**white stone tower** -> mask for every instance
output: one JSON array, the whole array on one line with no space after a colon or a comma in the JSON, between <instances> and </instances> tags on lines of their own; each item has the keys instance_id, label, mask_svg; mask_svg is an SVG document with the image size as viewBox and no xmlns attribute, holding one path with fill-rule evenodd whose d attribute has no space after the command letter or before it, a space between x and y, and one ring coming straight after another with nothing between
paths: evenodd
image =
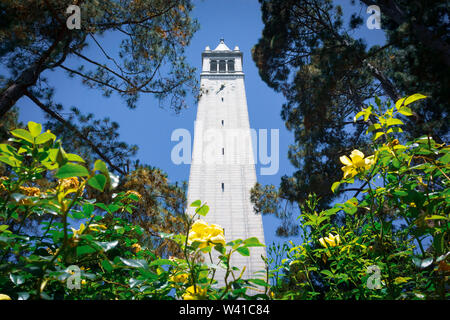
<instances>
[{"instance_id":1,"label":"white stone tower","mask_svg":"<svg viewBox=\"0 0 450 320\"><path fill-rule=\"evenodd\" d=\"M205 218L206 222L218 224L224 228L226 241L257 237L261 243L265 243L262 220L261 215L254 213L250 198L250 189L256 184L256 175L244 82L243 63L243 54L237 46L233 50L229 49L221 38L220 44L213 51L207 46L202 55L201 90L195 125L193 154L190 173L188 193L188 205L198 199L209 204L210 210ZM265 266L261 256L266 256L265 247L251 247L250 252L250 257L245 257L236 252L231 260L231 264L242 269L246 265L246 270L243 278L261 278L263 274L254 272L264 270ZM222 284L225 272L218 268L215 278Z\"/></svg>"}]
</instances>

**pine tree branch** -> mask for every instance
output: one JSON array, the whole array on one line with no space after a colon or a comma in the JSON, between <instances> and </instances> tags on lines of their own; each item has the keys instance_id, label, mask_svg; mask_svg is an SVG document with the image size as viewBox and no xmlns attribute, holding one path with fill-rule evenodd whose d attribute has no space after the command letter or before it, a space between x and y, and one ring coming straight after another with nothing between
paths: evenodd
<instances>
[{"instance_id":1,"label":"pine tree branch","mask_svg":"<svg viewBox=\"0 0 450 320\"><path fill-rule=\"evenodd\" d=\"M84 135L73 125L67 121L61 116L46 105L44 104L32 94L27 90L24 95L26 96L45 112L55 119L62 123L66 127L71 130L74 134L89 145L94 152L110 166L110 168L123 175L126 173L120 168L113 164L107 156L91 141Z\"/></svg>"}]
</instances>

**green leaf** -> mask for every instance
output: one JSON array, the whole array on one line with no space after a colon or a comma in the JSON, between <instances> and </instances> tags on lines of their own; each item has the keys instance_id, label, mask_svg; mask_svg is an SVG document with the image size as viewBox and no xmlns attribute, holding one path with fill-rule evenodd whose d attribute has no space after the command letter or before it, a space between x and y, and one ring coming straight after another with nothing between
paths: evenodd
<instances>
[{"instance_id":1,"label":"green leaf","mask_svg":"<svg viewBox=\"0 0 450 320\"><path fill-rule=\"evenodd\" d=\"M13 155L15 154L16 150L15 148L9 145L5 144L0 144L0 151L7 154L12 156Z\"/></svg>"},{"instance_id":2,"label":"green leaf","mask_svg":"<svg viewBox=\"0 0 450 320\"><path fill-rule=\"evenodd\" d=\"M366 132L366 134L371 132L373 131L381 128L381 125L377 123L374 124L369 126Z\"/></svg>"},{"instance_id":3,"label":"green leaf","mask_svg":"<svg viewBox=\"0 0 450 320\"><path fill-rule=\"evenodd\" d=\"M34 121L29 121L28 123L28 127L29 131L31 134L33 138L35 138L40 135L40 134L42 130L42 125L38 123L32 122Z\"/></svg>"},{"instance_id":4,"label":"green leaf","mask_svg":"<svg viewBox=\"0 0 450 320\"><path fill-rule=\"evenodd\" d=\"M97 170L105 174L106 176L109 172L108 169L104 161L98 159L98 160L95 161L94 166L94 170Z\"/></svg>"},{"instance_id":5,"label":"green leaf","mask_svg":"<svg viewBox=\"0 0 450 320\"><path fill-rule=\"evenodd\" d=\"M336 190L340 185L342 183L339 181L336 182L335 181L332 185L331 189L334 194Z\"/></svg>"},{"instance_id":6,"label":"green leaf","mask_svg":"<svg viewBox=\"0 0 450 320\"><path fill-rule=\"evenodd\" d=\"M59 146L56 156L56 157L55 161L62 167L63 165L67 163L68 159L67 160L67 155L62 146Z\"/></svg>"},{"instance_id":7,"label":"green leaf","mask_svg":"<svg viewBox=\"0 0 450 320\"><path fill-rule=\"evenodd\" d=\"M108 205L108 212L113 213L122 207L118 205L113 203L113 204Z\"/></svg>"},{"instance_id":8,"label":"green leaf","mask_svg":"<svg viewBox=\"0 0 450 320\"><path fill-rule=\"evenodd\" d=\"M19 285L23 284L25 281L24 277L23 276L11 273L10 274L10 279L16 286Z\"/></svg>"},{"instance_id":9,"label":"green leaf","mask_svg":"<svg viewBox=\"0 0 450 320\"><path fill-rule=\"evenodd\" d=\"M123 226L114 226L114 231L115 229L117 233L120 234L124 234L125 230Z\"/></svg>"},{"instance_id":10,"label":"green leaf","mask_svg":"<svg viewBox=\"0 0 450 320\"><path fill-rule=\"evenodd\" d=\"M0 161L5 163L11 166L12 167L16 167L20 166L21 162L15 158L13 157L0 156Z\"/></svg>"},{"instance_id":11,"label":"green leaf","mask_svg":"<svg viewBox=\"0 0 450 320\"><path fill-rule=\"evenodd\" d=\"M362 116L364 116L366 114L366 110L364 110L359 112L355 115L354 120L355 123L358 119L359 118Z\"/></svg>"},{"instance_id":12,"label":"green leaf","mask_svg":"<svg viewBox=\"0 0 450 320\"><path fill-rule=\"evenodd\" d=\"M387 119L387 123L386 121L388 127L390 126L397 125L401 125L405 124L399 119L395 118L391 118Z\"/></svg>"},{"instance_id":13,"label":"green leaf","mask_svg":"<svg viewBox=\"0 0 450 320\"><path fill-rule=\"evenodd\" d=\"M106 184L106 177L102 174L98 174L92 177L88 180L88 184L92 187L102 192L103 191Z\"/></svg>"},{"instance_id":14,"label":"green leaf","mask_svg":"<svg viewBox=\"0 0 450 320\"><path fill-rule=\"evenodd\" d=\"M190 206L193 207L200 207L201 203L201 200L195 200L197 201L192 202Z\"/></svg>"},{"instance_id":15,"label":"green leaf","mask_svg":"<svg viewBox=\"0 0 450 320\"><path fill-rule=\"evenodd\" d=\"M74 219L82 219L86 218L85 214L81 213L83 212L76 211L72 211L71 216Z\"/></svg>"},{"instance_id":16,"label":"green leaf","mask_svg":"<svg viewBox=\"0 0 450 320\"><path fill-rule=\"evenodd\" d=\"M102 260L101 264L104 269L108 272L111 272L113 269L113 267L110 261L106 259L104 260Z\"/></svg>"},{"instance_id":17,"label":"green leaf","mask_svg":"<svg viewBox=\"0 0 450 320\"><path fill-rule=\"evenodd\" d=\"M94 243L101 247L105 252L110 250L117 246L118 244L118 240L114 240L116 241L106 242L94 241Z\"/></svg>"},{"instance_id":18,"label":"green leaf","mask_svg":"<svg viewBox=\"0 0 450 320\"><path fill-rule=\"evenodd\" d=\"M270 287L270 284L269 284L265 281L264 280L255 278L256 279L248 279L248 281L260 286Z\"/></svg>"},{"instance_id":19,"label":"green leaf","mask_svg":"<svg viewBox=\"0 0 450 320\"><path fill-rule=\"evenodd\" d=\"M329 277L334 278L334 274L329 270L323 270L319 272L323 274L324 274Z\"/></svg>"},{"instance_id":20,"label":"green leaf","mask_svg":"<svg viewBox=\"0 0 450 320\"><path fill-rule=\"evenodd\" d=\"M438 159L441 162L445 164L448 164L450 161L450 152L447 153L443 156Z\"/></svg>"},{"instance_id":21,"label":"green leaf","mask_svg":"<svg viewBox=\"0 0 450 320\"><path fill-rule=\"evenodd\" d=\"M56 174L55 177L60 179L72 177L87 176L89 176L89 172L86 168L82 166L77 164L67 163L60 168Z\"/></svg>"},{"instance_id":22,"label":"green leaf","mask_svg":"<svg viewBox=\"0 0 450 320\"><path fill-rule=\"evenodd\" d=\"M152 266L171 265L176 265L178 264L174 261L167 259L158 259L153 261L149 264L150 268Z\"/></svg>"},{"instance_id":23,"label":"green leaf","mask_svg":"<svg viewBox=\"0 0 450 320\"><path fill-rule=\"evenodd\" d=\"M99 203L95 203L95 207L96 206L108 212L109 212L109 208L104 204L100 202Z\"/></svg>"},{"instance_id":24,"label":"green leaf","mask_svg":"<svg viewBox=\"0 0 450 320\"><path fill-rule=\"evenodd\" d=\"M400 99L395 103L397 109L398 111L401 106L406 106L418 100L422 99L427 98L427 96L420 94L413 94L413 95Z\"/></svg>"},{"instance_id":25,"label":"green leaf","mask_svg":"<svg viewBox=\"0 0 450 320\"><path fill-rule=\"evenodd\" d=\"M83 203L83 211L86 215L87 216L91 215L95 208L93 204L89 203L85 203L84 205Z\"/></svg>"},{"instance_id":26,"label":"green leaf","mask_svg":"<svg viewBox=\"0 0 450 320\"><path fill-rule=\"evenodd\" d=\"M80 256L86 254L97 252L97 251L99 251L91 246L86 245L82 246L78 246L76 250L78 256Z\"/></svg>"},{"instance_id":27,"label":"green leaf","mask_svg":"<svg viewBox=\"0 0 450 320\"><path fill-rule=\"evenodd\" d=\"M209 206L205 204L195 210L196 213L202 216L206 216L209 211Z\"/></svg>"},{"instance_id":28,"label":"green leaf","mask_svg":"<svg viewBox=\"0 0 450 320\"><path fill-rule=\"evenodd\" d=\"M240 246L242 247L239 247L235 250L238 252L242 255L245 256L249 256L250 254L250 253L249 249L245 246Z\"/></svg>"},{"instance_id":29,"label":"green leaf","mask_svg":"<svg viewBox=\"0 0 450 320\"><path fill-rule=\"evenodd\" d=\"M0 232L2 232L9 228L9 225L0 225Z\"/></svg>"},{"instance_id":30,"label":"green leaf","mask_svg":"<svg viewBox=\"0 0 450 320\"><path fill-rule=\"evenodd\" d=\"M380 137L386 133L382 132L376 132L375 137L374 135L374 140L376 140Z\"/></svg>"},{"instance_id":31,"label":"green leaf","mask_svg":"<svg viewBox=\"0 0 450 320\"><path fill-rule=\"evenodd\" d=\"M31 295L27 292L19 292L17 294L18 296L18 300L28 300L30 296Z\"/></svg>"},{"instance_id":32,"label":"green leaf","mask_svg":"<svg viewBox=\"0 0 450 320\"><path fill-rule=\"evenodd\" d=\"M34 143L34 139L32 135L31 135L29 131L22 129L16 129L11 131L11 134L16 137L31 143Z\"/></svg>"},{"instance_id":33,"label":"green leaf","mask_svg":"<svg viewBox=\"0 0 450 320\"><path fill-rule=\"evenodd\" d=\"M448 220L448 218L444 216L438 215L433 215L429 217L424 218L426 219L424 220L438 220L442 219L444 220Z\"/></svg>"},{"instance_id":34,"label":"green leaf","mask_svg":"<svg viewBox=\"0 0 450 320\"><path fill-rule=\"evenodd\" d=\"M82 159L79 155L75 154L68 153L66 154L68 161L79 162L83 162L83 163L85 162L83 158Z\"/></svg>"},{"instance_id":35,"label":"green leaf","mask_svg":"<svg viewBox=\"0 0 450 320\"><path fill-rule=\"evenodd\" d=\"M413 278L409 277L398 277L394 279L394 284L398 285L404 283L406 283Z\"/></svg>"},{"instance_id":36,"label":"green leaf","mask_svg":"<svg viewBox=\"0 0 450 320\"><path fill-rule=\"evenodd\" d=\"M399 113L404 115L407 116L412 116L413 114L412 110L408 107L403 107L405 106L401 107L398 111Z\"/></svg>"},{"instance_id":37,"label":"green leaf","mask_svg":"<svg viewBox=\"0 0 450 320\"><path fill-rule=\"evenodd\" d=\"M258 247L265 246L264 244L260 243L259 239L256 237L252 237L247 239L243 242L246 247Z\"/></svg>"},{"instance_id":38,"label":"green leaf","mask_svg":"<svg viewBox=\"0 0 450 320\"><path fill-rule=\"evenodd\" d=\"M35 138L35 143L38 144L43 144L50 140L55 140L56 138L57 137L53 134L49 132L45 132L39 135Z\"/></svg>"},{"instance_id":39,"label":"green leaf","mask_svg":"<svg viewBox=\"0 0 450 320\"><path fill-rule=\"evenodd\" d=\"M143 280L133 279L135 278L130 278L129 280L130 288L135 288L133 287L139 286L143 283L145 282Z\"/></svg>"},{"instance_id":40,"label":"green leaf","mask_svg":"<svg viewBox=\"0 0 450 320\"><path fill-rule=\"evenodd\" d=\"M433 261L433 258L431 257L423 259L417 258L418 257L413 257L412 260L413 262L416 266L417 267L421 269L425 268L431 265Z\"/></svg>"},{"instance_id":41,"label":"green leaf","mask_svg":"<svg viewBox=\"0 0 450 320\"><path fill-rule=\"evenodd\" d=\"M404 131L399 127L395 127L393 128L389 128L387 131L387 133L389 133L393 132L400 133Z\"/></svg>"},{"instance_id":42,"label":"green leaf","mask_svg":"<svg viewBox=\"0 0 450 320\"><path fill-rule=\"evenodd\" d=\"M379 107L381 107L381 103L382 105L381 100L378 96L375 96L374 100L375 100L376 105Z\"/></svg>"},{"instance_id":43,"label":"green leaf","mask_svg":"<svg viewBox=\"0 0 450 320\"><path fill-rule=\"evenodd\" d=\"M214 247L214 249L223 255L227 252L226 251L225 247L221 244L216 244Z\"/></svg>"},{"instance_id":44,"label":"green leaf","mask_svg":"<svg viewBox=\"0 0 450 320\"><path fill-rule=\"evenodd\" d=\"M148 265L146 261L145 260L129 259L125 259L121 257L119 257L120 261L126 265L133 268L141 268L148 269Z\"/></svg>"}]
</instances>

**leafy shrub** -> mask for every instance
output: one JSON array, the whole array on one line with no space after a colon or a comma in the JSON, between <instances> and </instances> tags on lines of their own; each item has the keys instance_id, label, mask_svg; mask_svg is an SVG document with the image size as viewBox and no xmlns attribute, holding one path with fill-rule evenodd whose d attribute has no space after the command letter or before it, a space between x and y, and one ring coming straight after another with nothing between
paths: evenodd
<instances>
[{"instance_id":1,"label":"leafy shrub","mask_svg":"<svg viewBox=\"0 0 450 320\"><path fill-rule=\"evenodd\" d=\"M103 161L96 160L92 169L85 168L82 157L65 152L59 140L50 132L43 132L40 124L28 122L28 130L20 129L13 130L11 144L0 144L0 161L10 166L11 174L0 179L0 299L202 299L267 298L267 283L261 279L241 279L242 271L229 265L230 257L234 252L249 256L249 247L263 245L255 238L226 242L220 227L197 220L198 216L205 216L210 208L196 200L192 205L196 213L192 216L185 214L187 225L187 234L161 234L162 238L170 239L178 245L184 257L164 259L138 240L145 231L140 227L120 217L121 212L134 213L141 196L138 192L131 190L115 194L112 201L106 204L87 197L85 188L89 186L101 192L113 189L117 184L118 178L111 174ZM214 278L215 270L221 267L226 270L225 286L220 287ZM216 262L205 263L203 257L205 253L210 253L213 248L220 253ZM259 295L248 296L247 289L262 290Z\"/></svg>"},{"instance_id":2,"label":"leafy shrub","mask_svg":"<svg viewBox=\"0 0 450 320\"><path fill-rule=\"evenodd\" d=\"M449 220L450 204L449 189L450 155L448 146L436 143L429 135L401 144L402 122L399 116L412 116L409 104L426 96L417 94L398 100L392 108L388 101L385 105L377 98L374 106L370 105L355 116L355 121L362 116L371 123L366 133L372 135L373 149L371 156L367 156L355 149L350 155L341 157L343 178L332 185L333 192L346 185L353 185L357 191L354 197L327 210L317 212L317 198L312 194L303 205L299 219L304 241L302 245L286 245L283 251L272 247L269 251L288 256L270 272L275 285L272 289L279 299L449 299L448 275L450 270L449 259ZM356 198L359 194L363 194L362 199Z\"/></svg>"}]
</instances>

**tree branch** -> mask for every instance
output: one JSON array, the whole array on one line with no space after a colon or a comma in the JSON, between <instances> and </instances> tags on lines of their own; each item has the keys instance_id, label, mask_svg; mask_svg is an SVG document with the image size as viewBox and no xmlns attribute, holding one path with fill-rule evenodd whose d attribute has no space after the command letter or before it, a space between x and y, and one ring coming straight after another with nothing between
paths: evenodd
<instances>
[{"instance_id":1,"label":"tree branch","mask_svg":"<svg viewBox=\"0 0 450 320\"><path fill-rule=\"evenodd\" d=\"M99 148L93 143L74 126L57 113L44 104L28 91L26 90L25 95L39 107L45 112L47 113L55 119L62 123L65 127L69 128L73 133L89 145L96 154L100 156L110 167L120 174L125 175L125 172L120 168L113 164Z\"/></svg>"}]
</instances>

